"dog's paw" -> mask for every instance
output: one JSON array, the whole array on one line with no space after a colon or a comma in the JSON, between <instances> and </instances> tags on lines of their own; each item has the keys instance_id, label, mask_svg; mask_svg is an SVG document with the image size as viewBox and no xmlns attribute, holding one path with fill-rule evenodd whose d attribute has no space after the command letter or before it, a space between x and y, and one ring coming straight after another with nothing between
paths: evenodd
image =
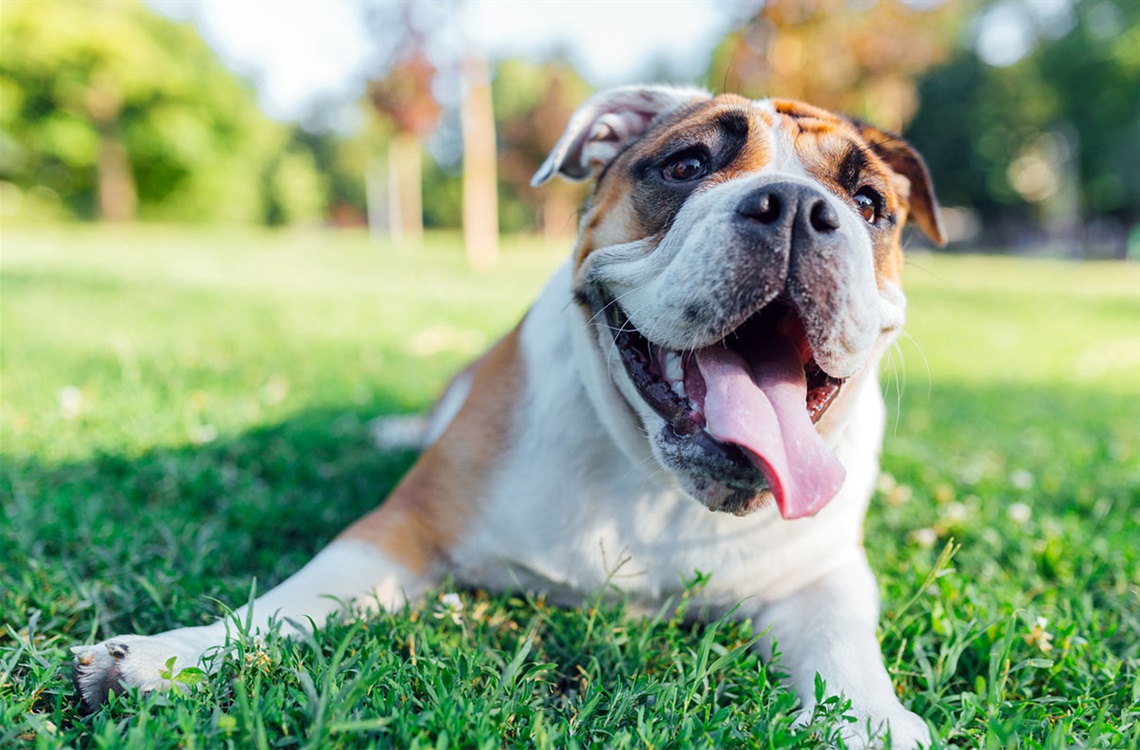
<instances>
[{"instance_id":1,"label":"dog's paw","mask_svg":"<svg viewBox=\"0 0 1140 750\"><path fill-rule=\"evenodd\" d=\"M929 729L923 718L897 704L889 709L863 712L856 709L854 713L860 720L853 725L854 730L850 737L844 735L848 748L869 747L888 747L892 750L914 750L918 748L929 748L932 742ZM889 727L890 743L885 742ZM871 737L866 733L869 725L871 729Z\"/></svg>"},{"instance_id":2,"label":"dog's paw","mask_svg":"<svg viewBox=\"0 0 1140 750\"><path fill-rule=\"evenodd\" d=\"M194 680L187 678L186 668L198 668L203 651L199 638L172 632L156 636L123 635L107 640L95 645L76 646L71 649L74 654L72 679L85 709L90 712L98 709L112 692L120 693L129 687L145 691L169 689L173 685L186 690Z\"/></svg>"},{"instance_id":3,"label":"dog's paw","mask_svg":"<svg viewBox=\"0 0 1140 750\"><path fill-rule=\"evenodd\" d=\"M851 750L868 750L880 748L892 750L913 750L930 747L932 742L928 727L921 717L897 703L885 709L877 709L854 705L847 712L858 720L843 727L839 733L845 747ZM800 713L792 726L801 727L810 724L814 710L809 706ZM889 729L890 742L886 741Z\"/></svg>"}]
</instances>

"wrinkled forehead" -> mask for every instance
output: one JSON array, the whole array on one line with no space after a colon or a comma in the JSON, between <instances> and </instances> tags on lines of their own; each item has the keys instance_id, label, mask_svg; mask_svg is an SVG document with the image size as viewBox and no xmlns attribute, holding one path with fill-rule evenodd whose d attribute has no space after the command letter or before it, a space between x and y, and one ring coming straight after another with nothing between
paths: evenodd
<instances>
[{"instance_id":1,"label":"wrinkled forehead","mask_svg":"<svg viewBox=\"0 0 1140 750\"><path fill-rule=\"evenodd\" d=\"M633 145L620 161L628 162L642 155L664 153L675 147L723 139L740 139L748 159L738 165L740 171L761 169L765 167L801 169L828 157L853 151L866 152L866 144L852 122L826 110L797 101L776 99L753 101L736 95L726 94L683 107L663 117L643 139Z\"/></svg>"},{"instance_id":2,"label":"wrinkled forehead","mask_svg":"<svg viewBox=\"0 0 1140 750\"><path fill-rule=\"evenodd\" d=\"M666 115L608 166L600 176L579 245L578 265L596 248L644 238L661 238L689 194L662 189L646 176L672 156L699 148L712 153L713 171L696 190L705 190L740 177L761 172L815 182L838 196L850 196L858 185L871 184L884 197L889 211L899 207L888 167L873 153L851 120L801 102L776 99L753 101L732 94L694 102ZM891 277L898 252L890 242L877 242L876 266Z\"/></svg>"}]
</instances>

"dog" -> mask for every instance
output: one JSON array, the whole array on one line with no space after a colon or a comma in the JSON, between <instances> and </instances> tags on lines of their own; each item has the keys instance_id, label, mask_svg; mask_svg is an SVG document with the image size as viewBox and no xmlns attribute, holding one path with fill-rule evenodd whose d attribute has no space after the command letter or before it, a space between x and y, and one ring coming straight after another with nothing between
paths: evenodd
<instances>
[{"instance_id":1,"label":"dog","mask_svg":"<svg viewBox=\"0 0 1140 750\"><path fill-rule=\"evenodd\" d=\"M277 625L291 635L355 602L356 608L405 606L448 574L461 583L490 590L531 589L569 606L613 585L635 604L660 605L698 570L710 575L702 593L709 613L751 618L764 656L778 643L784 669L808 716L814 705L817 673L830 694L845 695L859 721L845 730L848 744L867 745L889 730L894 748L929 744L928 725L901 705L884 666L876 633L879 606L876 584L863 552L862 522L876 483L884 422L878 363L905 323L900 232L909 218L938 245L945 239L930 176L920 156L899 137L805 103L775 99L756 101L684 87L621 87L595 95L579 108L531 183L536 187L556 177L594 182L571 257L551 278L519 325L450 383L433 414L426 449L385 503L347 528L300 571L237 613L260 630ZM169 688L171 669L197 665L227 641L226 622L148 636L126 635L75 649L74 680L84 704L94 710L112 690ZM617 558L627 560L622 577L610 575Z\"/></svg>"}]
</instances>

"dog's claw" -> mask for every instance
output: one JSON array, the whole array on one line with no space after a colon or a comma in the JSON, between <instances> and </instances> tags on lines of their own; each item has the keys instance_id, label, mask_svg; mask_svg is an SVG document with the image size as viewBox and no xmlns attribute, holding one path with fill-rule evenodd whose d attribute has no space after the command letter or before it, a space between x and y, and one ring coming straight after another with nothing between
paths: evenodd
<instances>
[{"instance_id":1,"label":"dog's claw","mask_svg":"<svg viewBox=\"0 0 1140 750\"><path fill-rule=\"evenodd\" d=\"M117 641L110 641L106 643L106 648L111 657L117 661L123 659L130 650L127 644Z\"/></svg>"}]
</instances>

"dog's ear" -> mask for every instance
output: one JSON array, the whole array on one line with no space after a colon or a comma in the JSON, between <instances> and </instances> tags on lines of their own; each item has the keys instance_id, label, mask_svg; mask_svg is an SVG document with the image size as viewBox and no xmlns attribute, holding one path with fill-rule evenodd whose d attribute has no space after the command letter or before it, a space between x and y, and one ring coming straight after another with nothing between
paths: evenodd
<instances>
[{"instance_id":1,"label":"dog's ear","mask_svg":"<svg viewBox=\"0 0 1140 750\"><path fill-rule=\"evenodd\" d=\"M595 95L585 102L572 116L565 131L547 158L532 178L531 185L536 187L547 182L557 174L574 181L584 180L594 174L611 161L632 142L644 134L657 117L693 100L709 97L708 93L698 89L663 86L630 86L612 89Z\"/></svg>"},{"instance_id":2,"label":"dog's ear","mask_svg":"<svg viewBox=\"0 0 1140 750\"><path fill-rule=\"evenodd\" d=\"M937 246L944 246L947 240L932 182L927 168L922 158L915 149L899 136L878 129L861 122L855 121L864 139L871 148L887 165L894 172L904 178L908 184L902 194L907 203L909 216Z\"/></svg>"}]
</instances>

